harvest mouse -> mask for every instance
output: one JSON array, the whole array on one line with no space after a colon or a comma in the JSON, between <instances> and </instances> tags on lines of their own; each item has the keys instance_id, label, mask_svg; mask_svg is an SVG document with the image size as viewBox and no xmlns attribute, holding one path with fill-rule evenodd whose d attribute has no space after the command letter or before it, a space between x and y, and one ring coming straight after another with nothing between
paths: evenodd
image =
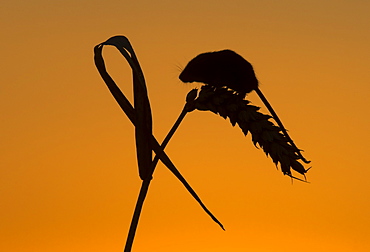
<instances>
[{"instance_id":1,"label":"harvest mouse","mask_svg":"<svg viewBox=\"0 0 370 252\"><path fill-rule=\"evenodd\" d=\"M279 118L261 91L258 87L258 81L255 75L252 65L240 55L231 50L224 50L220 51L210 52L200 54L191 60L186 66L181 73L179 79L184 82L200 82L217 88L222 87L226 87L235 91L244 98L246 94L254 90L255 90L258 95L266 106L279 126L285 136L295 149L297 154L304 163L310 163L301 154L299 149L295 145L293 141L288 134Z\"/></svg>"},{"instance_id":2,"label":"harvest mouse","mask_svg":"<svg viewBox=\"0 0 370 252\"><path fill-rule=\"evenodd\" d=\"M182 82L201 82L216 87L221 87L225 86L237 92L244 97L248 93L258 88L258 81L255 75L252 65L241 56L230 50L224 50L220 51L203 53L197 56L190 61L181 73L179 77Z\"/></svg>"}]
</instances>

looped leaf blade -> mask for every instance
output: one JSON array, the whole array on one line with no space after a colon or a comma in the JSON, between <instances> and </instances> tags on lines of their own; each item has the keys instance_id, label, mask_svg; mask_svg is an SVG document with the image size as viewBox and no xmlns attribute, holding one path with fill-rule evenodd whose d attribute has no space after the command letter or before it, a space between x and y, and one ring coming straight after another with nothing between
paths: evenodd
<instances>
[{"instance_id":1,"label":"looped leaf blade","mask_svg":"<svg viewBox=\"0 0 370 252\"><path fill-rule=\"evenodd\" d=\"M105 66L104 60L102 56L102 50L104 45L112 45L116 40L118 44L124 42L124 40L120 40L119 36L115 36L119 38L112 41L108 39L106 42L99 44L94 47L94 61L98 71L113 96L121 108L125 113L133 124L136 126L137 122L137 112L122 92L108 73ZM212 214L202 202L200 198L177 169L170 159L164 151L164 147L159 145L159 144L153 135L151 133L149 140L154 151L165 165L180 181L200 205L207 214L223 229L224 229L223 225L218 221L216 217ZM126 53L127 57L121 52L129 62L133 62L133 58L132 58ZM150 171L153 172L155 163ZM136 59L134 51L132 55ZM130 45L126 47L129 48Z\"/></svg>"},{"instance_id":2,"label":"looped leaf blade","mask_svg":"<svg viewBox=\"0 0 370 252\"><path fill-rule=\"evenodd\" d=\"M127 38L123 36L114 36L102 44L107 45L111 45L116 47L126 59L132 69L134 90L134 105L136 114L135 137L136 141L137 157L140 177L142 180L151 178L151 174L148 174L152 160L152 148L149 140L152 134L152 119L151 110L144 77L139 63L137 59L133 48Z\"/></svg>"}]
</instances>

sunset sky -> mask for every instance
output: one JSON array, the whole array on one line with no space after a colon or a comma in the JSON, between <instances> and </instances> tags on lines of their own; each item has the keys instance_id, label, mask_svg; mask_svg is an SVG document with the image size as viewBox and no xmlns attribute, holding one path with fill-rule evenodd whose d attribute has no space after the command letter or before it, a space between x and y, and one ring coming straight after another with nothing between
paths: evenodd
<instances>
[{"instance_id":1,"label":"sunset sky","mask_svg":"<svg viewBox=\"0 0 370 252\"><path fill-rule=\"evenodd\" d=\"M106 1L84 0L29 1L13 0L1 4L0 142L0 251L13 252L25 251L36 252L122 252L140 186L136 160L134 128L109 92L94 66L93 47L115 35L126 35L133 45L145 75L153 116L153 133L160 143L182 110L187 92L201 85L181 83L178 76L189 60L200 53L224 49L233 49L253 64L261 89L275 109L297 145L311 162L312 169L307 174L308 183L293 181L276 168L271 159L253 145L250 135L244 136L239 127L232 127L230 122L210 112L194 111L187 116L166 149L167 154L209 208L224 225L227 231L222 231L204 212L179 182L162 163L158 164L143 210L132 252L240 252L347 251L370 252L370 133L370 48L370 1L318 0L299 1L245 0L183 0L179 1L121 0ZM103 51L108 70L130 100L132 96L131 70L121 55L112 47L106 46ZM245 98L267 112L257 95L253 92Z\"/></svg>"}]
</instances>

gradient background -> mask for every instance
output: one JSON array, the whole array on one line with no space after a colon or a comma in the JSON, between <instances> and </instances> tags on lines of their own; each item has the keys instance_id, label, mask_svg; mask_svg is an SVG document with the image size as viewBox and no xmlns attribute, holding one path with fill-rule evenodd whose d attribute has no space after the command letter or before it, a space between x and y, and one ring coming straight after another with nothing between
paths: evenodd
<instances>
[{"instance_id":1,"label":"gradient background","mask_svg":"<svg viewBox=\"0 0 370 252\"><path fill-rule=\"evenodd\" d=\"M370 36L370 2L361 0L305 1L247 1L194 1L105 1L83 0L47 1L43 0L23 1L3 1L1 9L1 68L0 83L1 135L0 156L0 251L14 252L23 251L52 252L67 251L122 251L141 182L137 172L133 127L111 96L93 64L93 47L112 36L122 34L129 38L134 47L146 77L153 114L155 135L159 141L163 139L182 109L187 92L196 85L182 83L177 79L181 70L191 58L202 52L230 48L242 55L253 64L263 91L289 130L291 135L313 166L307 175L310 184L294 182L277 170L271 160L253 146L249 135L245 138L239 128L232 128L229 122L209 112L194 111L187 116L167 148L168 155L211 210L227 228L225 233L206 215L172 174L161 163L157 168L143 211L132 251L175 251L180 252L305 251L370 252L370 169L368 163L369 152ZM114 48L105 47L104 54L108 69L128 97L132 98L131 73L127 64ZM247 98L257 105L262 103L254 93Z\"/></svg>"}]
</instances>

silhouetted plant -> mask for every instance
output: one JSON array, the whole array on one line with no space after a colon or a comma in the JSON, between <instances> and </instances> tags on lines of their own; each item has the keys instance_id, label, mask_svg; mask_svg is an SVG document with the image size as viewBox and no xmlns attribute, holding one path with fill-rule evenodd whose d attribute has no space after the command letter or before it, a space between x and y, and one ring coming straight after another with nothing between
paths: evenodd
<instances>
[{"instance_id":1,"label":"silhouetted plant","mask_svg":"<svg viewBox=\"0 0 370 252\"><path fill-rule=\"evenodd\" d=\"M296 148L289 144L289 140L281 133L281 129L273 124L269 119L273 117L258 112L259 108L249 104L249 101L245 100L238 94L233 91L226 88L227 87L215 88L205 84L198 93L197 89L192 90L188 95L193 101L188 100L192 108L203 111L210 111L223 117L224 119L228 118L233 127L237 124L241 129L245 136L250 132L252 136L252 141L256 147L260 146L267 155L271 157L273 161L276 165L280 164L281 170L284 174L296 179L301 180L292 175L291 169L303 175L308 171L303 166L299 161L301 158L297 153Z\"/></svg>"},{"instance_id":2,"label":"silhouetted plant","mask_svg":"<svg viewBox=\"0 0 370 252\"><path fill-rule=\"evenodd\" d=\"M143 180L131 223L124 251L127 252L131 251L132 246L142 207L157 163L159 158L166 166L180 181L208 215L224 230L224 227L202 202L200 198L187 182L171 161L164 151L165 147L185 116L190 111L187 103L179 117L161 145L157 141L152 134L151 125L151 112L144 77L134 51L128 39L123 36L115 36L100 44L94 47L94 62L100 74L111 93L121 108L126 114L135 127L136 145L140 179ZM106 70L105 64L102 55L102 50L105 45L111 45L116 47L126 59L132 69L133 74L134 96L134 102L135 108L134 108L110 76ZM151 162L152 154L152 149L156 154L155 159Z\"/></svg>"},{"instance_id":3,"label":"silhouetted plant","mask_svg":"<svg viewBox=\"0 0 370 252\"><path fill-rule=\"evenodd\" d=\"M234 51L226 49L226 50L202 53L198 55L189 62L181 73L179 77L183 82L200 82L213 87L217 90L219 88L226 87L234 91L243 98L252 91L255 91L267 108L280 128L282 132L290 144L295 148L295 152L303 162L310 163L310 161L306 160L301 153L301 150L297 148L294 142L289 135L275 111L262 92L259 88L259 83L254 71L253 66L241 56Z\"/></svg>"},{"instance_id":4,"label":"silhouetted plant","mask_svg":"<svg viewBox=\"0 0 370 252\"><path fill-rule=\"evenodd\" d=\"M186 97L186 103L179 117L161 145L157 141L152 134L152 116L144 76L134 51L128 39L123 36L115 36L94 47L94 59L96 67L111 93L121 108L126 114L135 127L135 134L139 175L142 180L142 184L131 223L124 251L130 252L131 250L143 204L157 163L160 159L165 165L180 181L208 215L224 230L223 226L217 219L206 207L198 196L165 153L164 149L188 112L196 110L208 110L230 120L233 126L238 125L246 136L251 131L253 144L260 146L276 165L280 164L281 169L284 174L297 179L291 172L291 169L303 175L308 171L297 161L300 159L307 163L288 135L280 132L286 133L283 127L279 128L268 120L272 117L258 112L259 108L248 104L244 97L234 91L220 85L216 88L211 85L203 86L200 91L196 89L191 90ZM134 108L130 103L106 70L102 54L102 50L105 45L110 45L116 47L129 63L133 74L134 98ZM156 155L152 160L152 150ZM250 92L250 89L242 91Z\"/></svg>"}]
</instances>

